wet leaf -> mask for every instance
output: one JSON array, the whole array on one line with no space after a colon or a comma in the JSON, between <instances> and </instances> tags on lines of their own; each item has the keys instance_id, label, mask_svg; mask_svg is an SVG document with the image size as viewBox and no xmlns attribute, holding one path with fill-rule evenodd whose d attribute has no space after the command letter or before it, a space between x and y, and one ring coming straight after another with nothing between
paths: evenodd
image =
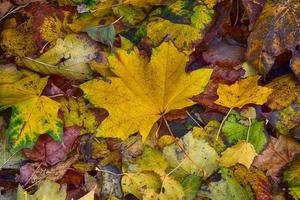
<instances>
[{"instance_id":1,"label":"wet leaf","mask_svg":"<svg viewBox=\"0 0 300 200\"><path fill-rule=\"evenodd\" d=\"M215 103L224 106L231 108L236 107L241 108L245 105L252 103L259 105L261 105L267 101L269 95L272 93L272 89L270 89L266 87L259 86L257 83L260 78L260 76L253 76L236 82L232 85L228 86L228 85L221 84L220 83L217 91L219 98Z\"/></svg>"},{"instance_id":2,"label":"wet leaf","mask_svg":"<svg viewBox=\"0 0 300 200\"><path fill-rule=\"evenodd\" d=\"M245 166L249 169L256 155L257 155L255 150L252 144L242 140L235 145L226 149L222 154L222 156L219 160L221 166L228 167L230 167L238 163L239 163Z\"/></svg>"},{"instance_id":3,"label":"wet leaf","mask_svg":"<svg viewBox=\"0 0 300 200\"><path fill-rule=\"evenodd\" d=\"M145 141L153 124L164 114L174 109L178 109L195 104L189 98L198 93L202 92L211 74L211 69L204 69L195 71L190 74L186 74L184 70L184 66L188 59L186 55L178 51L172 43L164 43L153 51L151 59L149 63L133 51L129 53L123 50L118 50L119 59L113 56L109 57L109 61L113 71L118 77L114 78L110 78L111 83L106 82L99 80L94 80L85 83L80 86L84 92L86 97L93 105L107 109L110 116L103 121L97 130L97 136L108 137L116 137L125 139L135 132L139 131ZM160 87L165 84L165 87ZM132 109L128 110L129 106Z\"/></svg>"}]
</instances>

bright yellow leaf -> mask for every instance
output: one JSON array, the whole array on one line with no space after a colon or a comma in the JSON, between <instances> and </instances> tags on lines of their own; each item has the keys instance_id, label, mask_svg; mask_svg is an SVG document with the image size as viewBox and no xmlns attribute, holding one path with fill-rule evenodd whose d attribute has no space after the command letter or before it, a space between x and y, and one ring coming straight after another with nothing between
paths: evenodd
<instances>
[{"instance_id":1,"label":"bright yellow leaf","mask_svg":"<svg viewBox=\"0 0 300 200\"><path fill-rule=\"evenodd\" d=\"M184 49L190 49L196 40L201 40L202 36L199 31L199 30L189 25L183 24L176 24L171 22L171 21L160 18L158 18L155 20L150 22L147 26L147 35L151 40L154 46L158 46L163 39L168 35L169 35L171 39L174 43L177 48Z\"/></svg>"},{"instance_id":2,"label":"bright yellow leaf","mask_svg":"<svg viewBox=\"0 0 300 200\"><path fill-rule=\"evenodd\" d=\"M231 108L235 107L242 108L244 105L252 103L259 105L261 105L265 103L268 99L269 95L272 93L272 89L270 89L266 87L259 86L257 83L260 78L260 76L252 76L245 79L240 80L229 86L230 85L223 84L219 84L219 86L217 92L219 99L215 101L215 103L223 106Z\"/></svg>"},{"instance_id":3,"label":"bright yellow leaf","mask_svg":"<svg viewBox=\"0 0 300 200\"><path fill-rule=\"evenodd\" d=\"M221 166L228 167L230 167L238 163L239 163L245 166L249 169L252 163L255 156L257 155L255 150L252 144L245 141L239 141L238 143L231 147L226 149L222 154L222 156L219 160Z\"/></svg>"},{"instance_id":4,"label":"bright yellow leaf","mask_svg":"<svg viewBox=\"0 0 300 200\"><path fill-rule=\"evenodd\" d=\"M48 78L40 78L37 74L32 74L16 82L7 84L0 84L0 109L4 109L8 107L12 106L12 111L11 120L7 132L12 146L15 151L25 148L29 148L33 146L38 139L39 135L47 133L52 136L52 138L60 142L63 135L62 124L61 120L57 117L57 113L60 107L59 103L56 102L45 96L40 96L47 82Z\"/></svg>"},{"instance_id":5,"label":"bright yellow leaf","mask_svg":"<svg viewBox=\"0 0 300 200\"><path fill-rule=\"evenodd\" d=\"M97 136L102 137L115 137L125 139L131 135L139 131L145 141L154 123L164 114L172 110L179 109L196 104L190 98L194 95L198 94L203 91L205 86L210 78L212 71L211 69L203 69L194 71L188 74L185 71L185 65L188 60L188 56L183 53L179 52L173 44L166 42L153 50L150 62L141 57L136 51L129 52L122 50L117 51L120 59L113 56L109 56L109 62L112 67L112 71L119 77L111 77L110 81L106 82L102 80L92 80L83 84L80 86L88 100L97 107L105 108L109 112L109 116L103 121L97 130Z\"/></svg>"}]
</instances>

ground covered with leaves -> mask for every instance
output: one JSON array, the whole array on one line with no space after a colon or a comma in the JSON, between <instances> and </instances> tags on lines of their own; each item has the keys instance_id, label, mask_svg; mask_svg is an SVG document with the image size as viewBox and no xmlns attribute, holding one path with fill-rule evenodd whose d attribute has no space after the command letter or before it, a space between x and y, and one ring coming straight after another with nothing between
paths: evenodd
<instances>
[{"instance_id":1,"label":"ground covered with leaves","mask_svg":"<svg viewBox=\"0 0 300 200\"><path fill-rule=\"evenodd\" d=\"M298 0L54 0L2 0L0 7L0 199L53 200L75 199L86 200L100 199L203 200L269 200L300 199L300 26L300 4Z\"/></svg>"}]
</instances>

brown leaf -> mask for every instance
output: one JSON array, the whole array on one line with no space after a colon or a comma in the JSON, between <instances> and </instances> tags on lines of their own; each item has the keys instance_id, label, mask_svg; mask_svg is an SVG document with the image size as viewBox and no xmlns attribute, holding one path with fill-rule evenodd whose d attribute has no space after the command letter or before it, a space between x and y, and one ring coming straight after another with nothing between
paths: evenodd
<instances>
[{"instance_id":1,"label":"brown leaf","mask_svg":"<svg viewBox=\"0 0 300 200\"><path fill-rule=\"evenodd\" d=\"M65 159L66 155L74 148L74 143L76 139L80 134L80 128L75 126L69 128L64 132L64 136L61 144L60 144L53 140L50 136L46 135L41 135L38 140L33 149L26 149L24 150L24 154L30 159L34 161L38 161L42 162L43 165L54 165L61 161Z\"/></svg>"},{"instance_id":2,"label":"brown leaf","mask_svg":"<svg viewBox=\"0 0 300 200\"><path fill-rule=\"evenodd\" d=\"M8 0L3 0L5 1L1 1L0 4L0 17L4 16L13 6L13 4Z\"/></svg>"},{"instance_id":3,"label":"brown leaf","mask_svg":"<svg viewBox=\"0 0 300 200\"><path fill-rule=\"evenodd\" d=\"M300 35L299 26L299 22L300 16L299 7L300 3L296 0L284 1L286 0L280 0L276 1L268 1L265 5L263 10L259 18L255 24L253 30L248 39L248 49L246 55L249 61L256 64L258 71L263 74L267 74L271 68L275 61L275 57L281 54L290 50L294 51L295 48L299 47ZM292 66L294 68L298 67Z\"/></svg>"},{"instance_id":4,"label":"brown leaf","mask_svg":"<svg viewBox=\"0 0 300 200\"><path fill-rule=\"evenodd\" d=\"M242 0L244 6L248 16L249 17L250 27L255 23L259 16L261 12L266 1L267 0Z\"/></svg>"},{"instance_id":5,"label":"brown leaf","mask_svg":"<svg viewBox=\"0 0 300 200\"><path fill-rule=\"evenodd\" d=\"M292 161L295 155L300 153L300 144L294 140L288 138L284 136L280 136L278 139L271 137L269 143L267 147L260 155L256 157L253 164L257 167L262 170L267 170L266 175L271 176L274 180L278 180L277 176L278 177L282 168L291 161Z\"/></svg>"},{"instance_id":6,"label":"brown leaf","mask_svg":"<svg viewBox=\"0 0 300 200\"><path fill-rule=\"evenodd\" d=\"M235 167L234 174L238 181L244 186L249 185L251 186L255 194L256 200L272 200L272 185L264 173L256 168L251 167L249 170L246 168L240 165L239 165Z\"/></svg>"},{"instance_id":7,"label":"brown leaf","mask_svg":"<svg viewBox=\"0 0 300 200\"><path fill-rule=\"evenodd\" d=\"M26 185L32 183L42 180L46 178L50 180L56 181L62 178L68 169L70 169L71 165L77 161L80 155L76 154L71 157L65 161L61 162L56 165L49 168L48 168L41 166L41 164L37 162L33 163L28 163L20 168L20 174L17 178L18 182L19 182Z\"/></svg>"},{"instance_id":8,"label":"brown leaf","mask_svg":"<svg viewBox=\"0 0 300 200\"><path fill-rule=\"evenodd\" d=\"M208 64L212 64L217 65L223 67L233 67L240 64L244 61L245 61L245 56L244 56L246 49L242 47L237 44L230 44L229 42L225 41L213 41L209 46L207 51L203 52L203 58Z\"/></svg>"}]
</instances>

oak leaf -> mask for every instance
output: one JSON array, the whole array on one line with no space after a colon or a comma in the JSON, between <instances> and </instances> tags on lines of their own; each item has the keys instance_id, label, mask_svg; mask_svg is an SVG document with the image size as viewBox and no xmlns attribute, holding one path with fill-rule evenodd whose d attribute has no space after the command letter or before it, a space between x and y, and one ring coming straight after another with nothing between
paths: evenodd
<instances>
[{"instance_id":1,"label":"oak leaf","mask_svg":"<svg viewBox=\"0 0 300 200\"><path fill-rule=\"evenodd\" d=\"M37 140L39 135L46 133L50 134L51 137L57 141L60 142L63 135L62 125L62 121L58 118L57 113L60 107L59 103L56 102L45 96L41 95L44 88L47 83L48 77L42 78L35 74L29 74L29 75L20 80L13 83L5 84L0 84L0 110L5 108L12 107L12 111L11 120L7 132L10 141L14 150L16 151L25 148L31 148Z\"/></svg>"},{"instance_id":2,"label":"oak leaf","mask_svg":"<svg viewBox=\"0 0 300 200\"><path fill-rule=\"evenodd\" d=\"M165 42L153 50L150 62L138 55L138 52L134 51L129 52L122 50L118 50L119 59L113 56L109 56L109 62L112 67L112 71L119 77L111 77L109 82L105 82L101 80L92 80L81 85L80 87L84 92L86 98L97 107L105 108L109 113L109 115L100 125L97 130L97 136L104 137L115 137L125 139L134 133L139 131L145 141L154 123L163 115L172 110L179 109L196 104L189 98L203 91L212 73L212 69L203 69L191 72L190 74L185 73L185 65L188 60L188 56L178 51L173 44Z\"/></svg>"},{"instance_id":3,"label":"oak leaf","mask_svg":"<svg viewBox=\"0 0 300 200\"><path fill-rule=\"evenodd\" d=\"M222 156L219 160L221 166L228 167L230 167L238 163L242 164L248 168L249 169L252 163L255 156L257 155L255 150L252 144L242 140L235 145L231 147L226 149L222 154Z\"/></svg>"},{"instance_id":4,"label":"oak leaf","mask_svg":"<svg viewBox=\"0 0 300 200\"><path fill-rule=\"evenodd\" d=\"M247 78L236 82L232 85L229 86L224 84L219 84L219 86L217 92L219 98L215 103L223 106L231 108L235 107L242 108L244 105L252 103L260 105L264 104L268 99L268 96L272 93L272 89L271 89L257 85L257 83L260 78L260 76L252 76Z\"/></svg>"}]
</instances>

